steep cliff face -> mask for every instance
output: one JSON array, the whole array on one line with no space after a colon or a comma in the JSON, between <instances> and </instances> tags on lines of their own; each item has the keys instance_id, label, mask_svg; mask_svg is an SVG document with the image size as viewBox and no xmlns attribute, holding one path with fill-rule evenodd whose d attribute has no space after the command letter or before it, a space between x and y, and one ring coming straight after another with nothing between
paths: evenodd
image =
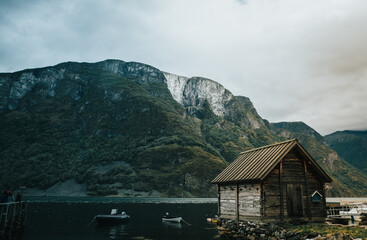
<instances>
[{"instance_id":1,"label":"steep cliff face","mask_svg":"<svg viewBox=\"0 0 367 240\"><path fill-rule=\"evenodd\" d=\"M176 101L182 105L183 105L183 94L187 81L189 78L169 73L164 72L164 75L166 79L167 86L172 96Z\"/></svg>"},{"instance_id":2,"label":"steep cliff face","mask_svg":"<svg viewBox=\"0 0 367 240\"><path fill-rule=\"evenodd\" d=\"M148 86L155 83L161 84L165 81L164 74L159 70L151 66L145 64L134 62L126 62L119 60L107 60L96 64L104 69L123 76L134 79L139 84L144 86Z\"/></svg>"},{"instance_id":3,"label":"steep cliff face","mask_svg":"<svg viewBox=\"0 0 367 240\"><path fill-rule=\"evenodd\" d=\"M350 169L336 153L325 148L323 138L315 131L304 124L285 124L271 125L260 117L249 99L245 97L235 96L219 84L211 80L199 77L184 77L162 72L154 67L145 64L115 60L107 60L96 63L81 63L69 62L50 67L0 74L0 150L0 188L16 188L23 185L32 188L48 189L51 193L66 186L75 185L73 189L85 189L85 194L122 194L133 196L216 196L216 188L209 182L243 151L276 142L286 138L297 137L323 167L337 179L336 184L332 189L334 193L349 194L348 187L352 184L361 189L358 193L362 193L365 186L356 184L357 179L365 179L356 172L354 176L346 177L342 174Z\"/></svg>"},{"instance_id":4,"label":"steep cliff face","mask_svg":"<svg viewBox=\"0 0 367 240\"><path fill-rule=\"evenodd\" d=\"M33 72L24 72L16 74L16 76L7 74L0 75L0 83L2 86L0 107L1 113L8 111L14 110L20 108L26 108L21 100L31 93L32 91L36 92L39 97L55 97L56 87L57 81L63 78L63 76L65 69L55 71L48 69L41 75L37 77Z\"/></svg>"},{"instance_id":5,"label":"steep cliff face","mask_svg":"<svg viewBox=\"0 0 367 240\"><path fill-rule=\"evenodd\" d=\"M243 127L249 127L253 129L257 129L265 127L265 123L259 115L248 98L241 96L235 96L220 84L212 80L200 77L195 77L189 78L168 73L164 73L166 80L167 86L171 93L172 97L186 109L187 113L193 116L200 117L200 111L204 106L207 103L213 113L217 116L240 125Z\"/></svg>"},{"instance_id":6,"label":"steep cliff face","mask_svg":"<svg viewBox=\"0 0 367 240\"><path fill-rule=\"evenodd\" d=\"M208 102L212 111L218 116L223 116L226 114L226 110L225 106L234 96L220 84L209 79L199 77L195 77L189 78L178 76L173 74L165 73L167 85L174 99L185 107L189 112L194 114L196 111L195 109L203 107L204 103Z\"/></svg>"}]
</instances>

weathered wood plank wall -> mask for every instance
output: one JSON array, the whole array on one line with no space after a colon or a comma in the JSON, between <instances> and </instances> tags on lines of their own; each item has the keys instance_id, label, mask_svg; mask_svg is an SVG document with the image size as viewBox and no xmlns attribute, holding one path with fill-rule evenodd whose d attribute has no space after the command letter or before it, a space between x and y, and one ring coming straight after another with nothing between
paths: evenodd
<instances>
[{"instance_id":1,"label":"weathered wood plank wall","mask_svg":"<svg viewBox=\"0 0 367 240\"><path fill-rule=\"evenodd\" d=\"M219 188L220 194L220 216L222 217L235 219L236 217L236 188L235 184L231 185L226 185L222 186L222 184Z\"/></svg>"},{"instance_id":2,"label":"weathered wood plank wall","mask_svg":"<svg viewBox=\"0 0 367 240\"><path fill-rule=\"evenodd\" d=\"M282 169L279 163L262 182L263 190L261 202L262 202L262 217L271 220L281 220L282 216L286 219L293 217L302 217L311 218L314 220L325 218L326 211L325 204L322 202L315 203L310 201L312 192L317 191L323 195L323 200L325 197L324 186L318 175L310 164L306 162L306 167L304 161L304 159L297 151L293 149L282 159ZM297 193L290 193L291 189L300 189L301 198ZM299 214L297 209L302 208L302 213ZM294 187L288 187L288 193L287 190L287 186L293 185ZM280 176L280 170L282 170L282 174ZM293 215L299 215L301 216L290 216Z\"/></svg>"},{"instance_id":3,"label":"weathered wood plank wall","mask_svg":"<svg viewBox=\"0 0 367 240\"><path fill-rule=\"evenodd\" d=\"M280 220L281 211L280 202L280 190L279 173L280 165L278 164L268 175L263 181L262 190L263 191L262 196L263 211L262 216L265 219L271 219Z\"/></svg>"},{"instance_id":4,"label":"weathered wood plank wall","mask_svg":"<svg viewBox=\"0 0 367 240\"><path fill-rule=\"evenodd\" d=\"M261 207L260 200L261 200L260 193L260 185L258 184L240 184L239 187L239 214L241 219L248 217L248 216L253 217L259 217L261 216L260 211Z\"/></svg>"}]
</instances>

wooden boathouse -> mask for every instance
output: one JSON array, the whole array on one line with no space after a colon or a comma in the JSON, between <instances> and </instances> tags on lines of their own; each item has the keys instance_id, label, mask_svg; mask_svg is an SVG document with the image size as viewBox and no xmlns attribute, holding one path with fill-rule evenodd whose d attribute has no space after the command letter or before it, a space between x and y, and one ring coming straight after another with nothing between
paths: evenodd
<instances>
[{"instance_id":1,"label":"wooden boathouse","mask_svg":"<svg viewBox=\"0 0 367 240\"><path fill-rule=\"evenodd\" d=\"M218 212L220 217L237 220L257 221L274 222L296 220L305 221L324 221L326 216L325 190L323 185L332 181L328 175L316 162L296 139L286 141L254 149L244 152L216 177L212 182L218 186Z\"/></svg>"}]
</instances>

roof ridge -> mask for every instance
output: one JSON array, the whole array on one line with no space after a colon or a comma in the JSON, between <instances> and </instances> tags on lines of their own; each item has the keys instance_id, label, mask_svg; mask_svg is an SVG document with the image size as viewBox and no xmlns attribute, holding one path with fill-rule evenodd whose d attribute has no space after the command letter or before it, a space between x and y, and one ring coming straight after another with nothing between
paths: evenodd
<instances>
[{"instance_id":1,"label":"roof ridge","mask_svg":"<svg viewBox=\"0 0 367 240\"><path fill-rule=\"evenodd\" d=\"M259 182L263 181L282 159L294 148L300 155L298 160L302 161L306 160L314 169L316 174L320 176L323 182L331 182L332 180L316 161L312 157L300 143L295 137L294 139L292 139L253 149L247 151L242 154L221 172L212 182L218 184L241 182Z\"/></svg>"},{"instance_id":2,"label":"roof ridge","mask_svg":"<svg viewBox=\"0 0 367 240\"><path fill-rule=\"evenodd\" d=\"M298 142L297 138L292 138L294 139L287 140L285 141L272 144L260 147L251 149L246 151L241 152L240 155L242 155L242 154L250 152L259 150L271 147L278 145L283 144L294 141L297 141Z\"/></svg>"}]
</instances>

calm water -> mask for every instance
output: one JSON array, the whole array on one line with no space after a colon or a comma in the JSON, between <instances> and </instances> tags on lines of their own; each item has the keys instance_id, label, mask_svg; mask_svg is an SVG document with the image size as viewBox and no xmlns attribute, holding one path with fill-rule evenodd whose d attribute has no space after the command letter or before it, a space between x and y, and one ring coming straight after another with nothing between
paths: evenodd
<instances>
[{"instance_id":1,"label":"calm water","mask_svg":"<svg viewBox=\"0 0 367 240\"><path fill-rule=\"evenodd\" d=\"M46 198L34 198L28 197L28 209L26 229L22 240L74 240L131 239L165 239L169 240L178 239L216 239L218 234L215 225L206 222L206 216L209 215L213 216L217 211L217 204L216 199L173 199L113 198L83 197L75 198L54 197ZM130 222L126 224L120 224L111 226L101 226L94 222L90 223L96 214L109 214L112 208L118 208L119 212L124 211L131 216ZM166 211L173 215L182 216L185 221L189 222L191 226L184 223L163 223L160 218Z\"/></svg>"}]
</instances>

